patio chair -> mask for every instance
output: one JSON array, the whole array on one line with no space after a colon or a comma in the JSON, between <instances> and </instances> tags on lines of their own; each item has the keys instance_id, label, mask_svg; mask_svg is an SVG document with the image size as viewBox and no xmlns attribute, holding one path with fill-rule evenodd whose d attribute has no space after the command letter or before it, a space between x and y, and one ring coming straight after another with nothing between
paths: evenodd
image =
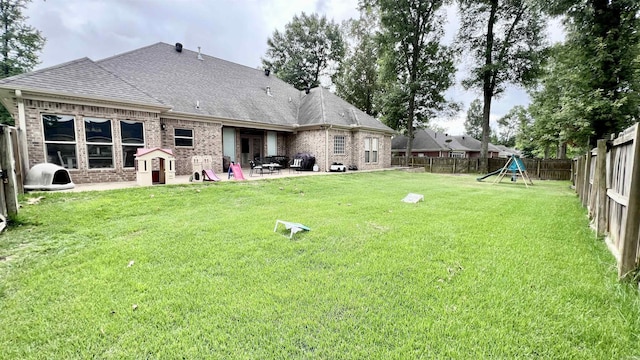
<instances>
[{"instance_id":1,"label":"patio chair","mask_svg":"<svg viewBox=\"0 0 640 360\"><path fill-rule=\"evenodd\" d=\"M255 161L250 161L250 176L253 176L254 171L255 172L259 172L262 177L263 174L263 166L259 163L253 162Z\"/></svg>"},{"instance_id":2,"label":"patio chair","mask_svg":"<svg viewBox=\"0 0 640 360\"><path fill-rule=\"evenodd\" d=\"M293 169L297 171L298 170L302 167L302 160L304 159L298 158L294 158L290 166L289 167L290 173L292 169Z\"/></svg>"}]
</instances>

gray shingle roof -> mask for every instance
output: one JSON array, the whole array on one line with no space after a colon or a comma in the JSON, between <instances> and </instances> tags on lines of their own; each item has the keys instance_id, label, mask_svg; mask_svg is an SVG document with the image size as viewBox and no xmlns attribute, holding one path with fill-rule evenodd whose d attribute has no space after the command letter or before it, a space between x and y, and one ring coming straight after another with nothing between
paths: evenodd
<instances>
[{"instance_id":1,"label":"gray shingle roof","mask_svg":"<svg viewBox=\"0 0 640 360\"><path fill-rule=\"evenodd\" d=\"M303 98L299 117L302 125L312 125L325 123L333 125L350 127L354 126L385 131L393 131L390 128L363 111L350 104L335 94L323 88L316 88Z\"/></svg>"},{"instance_id":2,"label":"gray shingle roof","mask_svg":"<svg viewBox=\"0 0 640 360\"><path fill-rule=\"evenodd\" d=\"M352 105L336 95L325 89L320 87L312 89L309 94L303 95L299 116L300 125L309 125L328 124L347 127L357 126L385 131L392 131L389 127Z\"/></svg>"},{"instance_id":3,"label":"gray shingle roof","mask_svg":"<svg viewBox=\"0 0 640 360\"><path fill-rule=\"evenodd\" d=\"M202 54L202 60L198 60L198 53L183 48L182 52L177 52L174 46L162 43L149 46L102 60L97 63L120 77L153 94L164 102L173 106L173 111L198 115L204 115L230 119L254 121L269 124L292 125L296 123L297 112L300 101L300 91L285 83L274 76L265 76L264 71L251 68ZM269 86L271 96L266 92Z\"/></svg>"},{"instance_id":4,"label":"gray shingle roof","mask_svg":"<svg viewBox=\"0 0 640 360\"><path fill-rule=\"evenodd\" d=\"M391 129L325 89L317 88L306 94L272 75L266 76L264 71L248 67L182 48L181 52L176 51L175 46L163 43L158 43L95 62L85 58L42 70L0 80L0 87L9 89L22 88L62 94L110 99L170 107L172 112L244 121L268 125L295 126L329 124L345 126L356 126L393 133Z\"/></svg>"},{"instance_id":5,"label":"gray shingle roof","mask_svg":"<svg viewBox=\"0 0 640 360\"><path fill-rule=\"evenodd\" d=\"M0 80L0 87L3 88L50 92L75 96L117 100L129 103L137 103L161 106L162 103L148 94L122 80L112 73L106 70L87 58L77 60L36 71L18 75Z\"/></svg>"},{"instance_id":6,"label":"gray shingle roof","mask_svg":"<svg viewBox=\"0 0 640 360\"><path fill-rule=\"evenodd\" d=\"M412 145L413 151L440 151L449 150L446 148L441 144L436 141L437 137L435 132L429 129L422 129L415 131L413 143ZM392 142L392 149L401 149L403 150L407 148L408 136L400 135L393 137ZM440 134L443 141L444 139L444 135Z\"/></svg>"}]
</instances>

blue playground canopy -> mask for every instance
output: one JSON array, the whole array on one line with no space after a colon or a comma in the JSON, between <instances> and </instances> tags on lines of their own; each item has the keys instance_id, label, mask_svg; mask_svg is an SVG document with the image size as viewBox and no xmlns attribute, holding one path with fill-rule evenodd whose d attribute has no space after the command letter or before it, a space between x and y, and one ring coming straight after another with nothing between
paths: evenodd
<instances>
[{"instance_id":1,"label":"blue playground canopy","mask_svg":"<svg viewBox=\"0 0 640 360\"><path fill-rule=\"evenodd\" d=\"M526 169L521 159L518 157L513 156L511 163L508 169L508 170L513 171L518 171L518 170L522 171L526 171Z\"/></svg>"}]
</instances>

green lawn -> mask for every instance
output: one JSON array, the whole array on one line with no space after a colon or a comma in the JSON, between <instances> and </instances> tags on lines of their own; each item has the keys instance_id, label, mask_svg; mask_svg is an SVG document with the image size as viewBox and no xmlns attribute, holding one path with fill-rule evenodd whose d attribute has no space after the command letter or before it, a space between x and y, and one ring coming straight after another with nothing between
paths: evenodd
<instances>
[{"instance_id":1,"label":"green lawn","mask_svg":"<svg viewBox=\"0 0 640 360\"><path fill-rule=\"evenodd\" d=\"M0 236L0 358L161 358L280 359L547 358L622 359L640 355L640 304L638 292L631 284L617 282L614 259L589 228L585 212L567 182L538 182L527 190L522 183L475 182L474 177L388 171L384 172L274 179L258 181L143 188L98 192L29 194L28 198L45 196L37 205L24 205L14 227ZM275 219L302 222L313 230L287 238L285 232L273 233ZM409 192L425 194L425 202L410 205L400 201Z\"/></svg>"}]
</instances>

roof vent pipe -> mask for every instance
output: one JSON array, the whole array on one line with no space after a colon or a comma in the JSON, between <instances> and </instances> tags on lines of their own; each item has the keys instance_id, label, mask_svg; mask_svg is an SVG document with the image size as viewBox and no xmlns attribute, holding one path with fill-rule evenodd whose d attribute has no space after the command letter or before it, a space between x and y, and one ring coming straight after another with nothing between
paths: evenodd
<instances>
[{"instance_id":1,"label":"roof vent pipe","mask_svg":"<svg viewBox=\"0 0 640 360\"><path fill-rule=\"evenodd\" d=\"M264 72L265 76L269 76L270 74L270 69L264 69Z\"/></svg>"},{"instance_id":2,"label":"roof vent pipe","mask_svg":"<svg viewBox=\"0 0 640 360\"><path fill-rule=\"evenodd\" d=\"M183 45L180 43L176 43L175 46L175 50L180 53L181 52L182 52Z\"/></svg>"},{"instance_id":3,"label":"roof vent pipe","mask_svg":"<svg viewBox=\"0 0 640 360\"><path fill-rule=\"evenodd\" d=\"M305 94L309 94L310 92L310 87L308 86L306 87L305 88Z\"/></svg>"},{"instance_id":4,"label":"roof vent pipe","mask_svg":"<svg viewBox=\"0 0 640 360\"><path fill-rule=\"evenodd\" d=\"M266 88L266 92L268 96L272 96L270 87L268 85Z\"/></svg>"},{"instance_id":5,"label":"roof vent pipe","mask_svg":"<svg viewBox=\"0 0 640 360\"><path fill-rule=\"evenodd\" d=\"M202 55L201 54L201 48L202 47L198 46L198 52L197 59L202 61L203 59Z\"/></svg>"}]
</instances>

